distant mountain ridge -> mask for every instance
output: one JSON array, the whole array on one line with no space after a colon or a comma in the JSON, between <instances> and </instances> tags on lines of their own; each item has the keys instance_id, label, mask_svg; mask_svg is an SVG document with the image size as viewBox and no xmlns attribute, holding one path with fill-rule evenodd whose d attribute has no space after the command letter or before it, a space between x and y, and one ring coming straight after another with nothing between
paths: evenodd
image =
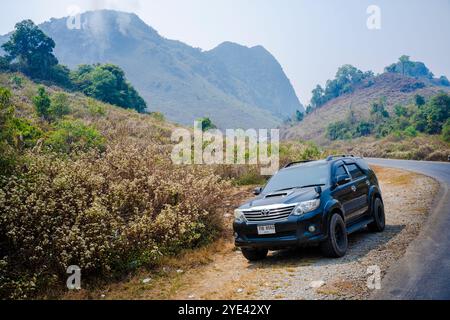
<instances>
[{"instance_id":1,"label":"distant mountain ridge","mask_svg":"<svg viewBox=\"0 0 450 320\"><path fill-rule=\"evenodd\" d=\"M279 63L267 50L260 46L250 48L229 42L223 43L213 50L205 51L191 47L179 41L170 40L160 36L156 30L146 24L136 14L106 10L87 12L81 15L81 29L71 29L67 28L67 18L53 19L40 25L41 29L56 42L55 53L60 62L73 68L81 64L104 63L113 63L119 65L126 73L127 77L147 102L150 111L161 111L169 120L188 125L198 118L208 117L221 128L275 127L298 110L304 110L290 82ZM6 42L9 36L2 36L0 43Z\"/></svg>"}]
</instances>

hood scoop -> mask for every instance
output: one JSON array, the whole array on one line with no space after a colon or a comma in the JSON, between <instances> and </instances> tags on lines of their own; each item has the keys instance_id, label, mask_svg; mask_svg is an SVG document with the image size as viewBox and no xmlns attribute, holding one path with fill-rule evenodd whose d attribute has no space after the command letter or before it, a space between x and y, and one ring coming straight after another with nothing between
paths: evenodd
<instances>
[{"instance_id":1,"label":"hood scoop","mask_svg":"<svg viewBox=\"0 0 450 320\"><path fill-rule=\"evenodd\" d=\"M266 195L265 198L267 198L282 197L287 196L288 193L284 192L282 193L274 193Z\"/></svg>"}]
</instances>

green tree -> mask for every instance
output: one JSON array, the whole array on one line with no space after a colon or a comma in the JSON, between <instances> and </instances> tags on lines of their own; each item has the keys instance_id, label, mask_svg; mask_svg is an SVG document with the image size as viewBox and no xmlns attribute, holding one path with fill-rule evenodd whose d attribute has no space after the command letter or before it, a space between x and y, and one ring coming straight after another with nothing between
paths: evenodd
<instances>
[{"instance_id":1,"label":"green tree","mask_svg":"<svg viewBox=\"0 0 450 320\"><path fill-rule=\"evenodd\" d=\"M405 75L405 70L406 66L410 61L410 57L406 55L402 55L399 59L399 61L402 67L402 75Z\"/></svg>"},{"instance_id":2,"label":"green tree","mask_svg":"<svg viewBox=\"0 0 450 320\"><path fill-rule=\"evenodd\" d=\"M442 137L444 140L445 141L450 143L450 119L447 119L445 125L443 126L442 133Z\"/></svg>"},{"instance_id":3,"label":"green tree","mask_svg":"<svg viewBox=\"0 0 450 320\"><path fill-rule=\"evenodd\" d=\"M416 94L418 95L415 95L415 105L419 107L424 106L426 102L424 97L420 95Z\"/></svg>"},{"instance_id":4,"label":"green tree","mask_svg":"<svg viewBox=\"0 0 450 320\"><path fill-rule=\"evenodd\" d=\"M423 62L415 61L411 61L409 56L404 55L400 57L398 62L391 65L385 68L385 72L402 74L402 75L414 77L422 77L432 79L434 75L430 71Z\"/></svg>"},{"instance_id":5,"label":"green tree","mask_svg":"<svg viewBox=\"0 0 450 320\"><path fill-rule=\"evenodd\" d=\"M35 107L35 109L38 115L39 116L47 120L49 120L50 114L49 110L51 105L51 100L48 94L43 86L38 87L38 94L33 99L33 103Z\"/></svg>"},{"instance_id":6,"label":"green tree","mask_svg":"<svg viewBox=\"0 0 450 320\"><path fill-rule=\"evenodd\" d=\"M403 117L407 116L407 112L408 114L407 108L401 105L398 104L394 106L394 114L398 117Z\"/></svg>"},{"instance_id":7,"label":"green tree","mask_svg":"<svg viewBox=\"0 0 450 320\"><path fill-rule=\"evenodd\" d=\"M71 78L76 89L80 90L86 95L102 101L108 103L122 107L122 108L133 109L141 113L145 112L147 106L146 103L138 93L125 78L125 74L122 69L117 66L111 64L97 65L92 66L88 65L82 65L78 67L78 69L71 74Z\"/></svg>"},{"instance_id":8,"label":"green tree","mask_svg":"<svg viewBox=\"0 0 450 320\"><path fill-rule=\"evenodd\" d=\"M55 42L51 38L46 35L30 20L25 20L15 25L15 29L8 42L7 42L1 46L7 54L8 60L18 64L18 69L31 77L41 79L50 79L52 70L52 68L58 64L58 60L53 54L53 50L55 46Z\"/></svg>"},{"instance_id":9,"label":"green tree","mask_svg":"<svg viewBox=\"0 0 450 320\"><path fill-rule=\"evenodd\" d=\"M69 100L67 94L66 94L62 92L59 92L52 95L51 99L51 103L48 111L50 116L53 118L60 118L70 113Z\"/></svg>"},{"instance_id":10,"label":"green tree","mask_svg":"<svg viewBox=\"0 0 450 320\"><path fill-rule=\"evenodd\" d=\"M439 84L445 86L450 86L450 82L446 76L441 76L439 79Z\"/></svg>"},{"instance_id":11,"label":"green tree","mask_svg":"<svg viewBox=\"0 0 450 320\"><path fill-rule=\"evenodd\" d=\"M373 125L372 123L366 121L362 121L357 125L356 130L356 136L360 136L359 137L363 136L367 136L371 134L374 126Z\"/></svg>"},{"instance_id":12,"label":"green tree","mask_svg":"<svg viewBox=\"0 0 450 320\"><path fill-rule=\"evenodd\" d=\"M382 98L372 104L371 110L370 112L372 116L376 123L382 122L384 118L389 118L389 114L385 107L386 103L385 99L383 98Z\"/></svg>"},{"instance_id":13,"label":"green tree","mask_svg":"<svg viewBox=\"0 0 450 320\"><path fill-rule=\"evenodd\" d=\"M312 92L311 105L314 107L320 107L324 102L324 89L319 85L317 85L315 89Z\"/></svg>"},{"instance_id":14,"label":"green tree","mask_svg":"<svg viewBox=\"0 0 450 320\"><path fill-rule=\"evenodd\" d=\"M212 129L216 129L217 128L215 124L212 122L210 118L206 117L201 119L197 120L202 123L202 131L206 132L207 131Z\"/></svg>"},{"instance_id":15,"label":"green tree","mask_svg":"<svg viewBox=\"0 0 450 320\"><path fill-rule=\"evenodd\" d=\"M440 134L443 126L449 117L450 111L450 95L442 93L431 98L429 102L426 107L427 119L427 125L426 132L430 134Z\"/></svg>"},{"instance_id":16,"label":"green tree","mask_svg":"<svg viewBox=\"0 0 450 320\"><path fill-rule=\"evenodd\" d=\"M298 110L296 110L296 118L297 122L302 122L304 118L304 113Z\"/></svg>"}]
</instances>

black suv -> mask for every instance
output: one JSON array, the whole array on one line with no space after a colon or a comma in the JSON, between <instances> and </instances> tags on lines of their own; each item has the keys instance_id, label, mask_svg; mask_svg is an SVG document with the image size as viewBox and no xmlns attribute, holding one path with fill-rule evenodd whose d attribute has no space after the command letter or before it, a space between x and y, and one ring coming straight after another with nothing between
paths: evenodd
<instances>
[{"instance_id":1,"label":"black suv","mask_svg":"<svg viewBox=\"0 0 450 320\"><path fill-rule=\"evenodd\" d=\"M385 217L382 196L376 175L362 158L345 155L341 156L330 156L326 160L297 162L289 164L274 175L264 188L257 188L254 192L257 197L243 205L235 211L234 229L236 246L240 247L244 256L251 261L264 259L270 250L276 250L308 244L319 244L324 254L330 257L341 257L345 255L348 245L347 235L367 226L371 231L380 232L385 229Z\"/></svg>"}]
</instances>

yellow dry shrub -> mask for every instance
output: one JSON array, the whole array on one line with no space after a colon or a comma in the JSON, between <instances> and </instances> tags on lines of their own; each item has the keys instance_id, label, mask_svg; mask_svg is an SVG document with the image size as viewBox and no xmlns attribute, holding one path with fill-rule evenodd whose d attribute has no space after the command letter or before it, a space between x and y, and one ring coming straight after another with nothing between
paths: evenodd
<instances>
[{"instance_id":1,"label":"yellow dry shrub","mask_svg":"<svg viewBox=\"0 0 450 320\"><path fill-rule=\"evenodd\" d=\"M210 240L221 232L223 213L221 207L223 192L227 187L227 183L205 166L177 166L172 164L167 153L156 147L145 147L128 142L111 146L102 155L96 151L65 157L54 154L29 152L25 161L12 177L3 177L0 186L0 297L25 297L51 280L64 285L67 266L76 265L81 268L83 276L98 275L106 276L141 266L155 264L162 255L173 254L184 248L192 248Z\"/></svg>"}]
</instances>

